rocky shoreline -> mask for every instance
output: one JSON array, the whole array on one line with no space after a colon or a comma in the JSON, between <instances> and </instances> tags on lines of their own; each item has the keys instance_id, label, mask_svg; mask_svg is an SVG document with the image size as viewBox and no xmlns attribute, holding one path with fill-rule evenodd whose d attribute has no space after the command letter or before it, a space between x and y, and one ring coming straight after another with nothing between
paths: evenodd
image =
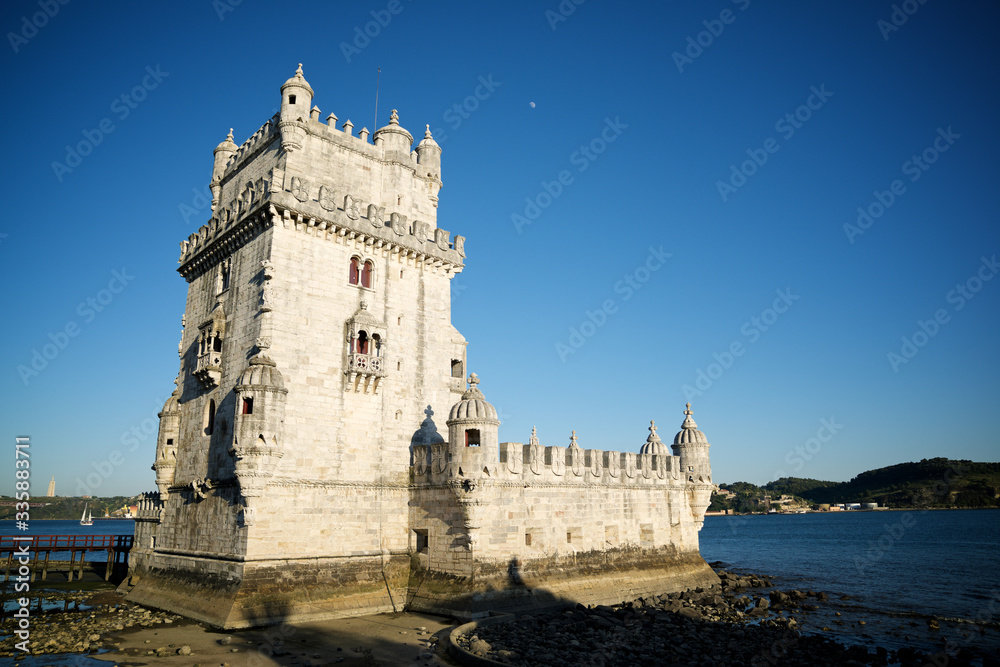
<instances>
[{"instance_id":1,"label":"rocky shoreline","mask_svg":"<svg viewBox=\"0 0 1000 667\"><path fill-rule=\"evenodd\" d=\"M31 594L34 601L31 618L31 644L32 654L84 653L115 648L114 634L130 629L183 622L184 618L170 613L153 611L125 603L113 591L93 592L47 590ZM16 636L11 636L16 626L16 619L5 616L0 626L0 657L23 657L23 653L15 650ZM149 652L155 656L155 649Z\"/></svg>"},{"instance_id":2,"label":"rocky shoreline","mask_svg":"<svg viewBox=\"0 0 1000 667\"><path fill-rule=\"evenodd\" d=\"M615 605L571 608L517 618L512 622L484 625L456 640L464 649L479 657L509 665L600 666L647 664L712 666L825 665L1000 667L1000 623L978 624L958 619L894 615L867 609L849 596L835 596L820 591L776 589L768 576L735 573L714 565L722 586L632 600ZM33 590L31 645L33 656L61 654L121 656L131 661L179 664L221 664L227 660L244 660L232 653L263 652L272 660L257 659L260 664L302 665L349 664L398 664L381 655L379 660L363 658L370 652L351 644L383 627L399 652L420 664L442 664L434 654L439 632L447 632L448 619L421 620L416 628L405 615L372 618L376 625L356 626L349 620L342 622L348 634L333 636L329 630L281 625L277 641L273 629L234 632L226 638L180 616L146 609L124 602L108 584L93 582L98 590ZM26 656L14 650L14 620L7 615L0 624L0 658L17 660ZM209 654L223 659L213 663ZM378 652L378 642L369 643Z\"/></svg>"},{"instance_id":3,"label":"rocky shoreline","mask_svg":"<svg viewBox=\"0 0 1000 667\"><path fill-rule=\"evenodd\" d=\"M587 665L606 667L618 665L655 664L711 666L808 665L869 665L874 667L932 665L1000 667L1000 661L990 652L971 646L960 647L946 642L941 651L927 651L908 646L892 648L841 643L823 635L832 629L826 625L809 632L803 628L808 617L834 602L825 592L772 589L772 582L763 576L735 574L718 568L722 586L638 599L617 605L598 605L520 617L511 622L480 626L466 636L455 637L459 645L473 655L516 667L537 665L566 666ZM827 609L834 625L839 622L843 612ZM937 622L928 622L929 630L938 630ZM866 620L856 620L863 630Z\"/></svg>"}]
</instances>

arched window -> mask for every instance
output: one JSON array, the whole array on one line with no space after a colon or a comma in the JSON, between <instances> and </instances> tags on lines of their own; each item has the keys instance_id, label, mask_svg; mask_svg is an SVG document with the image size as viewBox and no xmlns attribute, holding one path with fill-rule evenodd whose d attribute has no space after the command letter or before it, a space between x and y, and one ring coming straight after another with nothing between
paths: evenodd
<instances>
[{"instance_id":1,"label":"arched window","mask_svg":"<svg viewBox=\"0 0 1000 667\"><path fill-rule=\"evenodd\" d=\"M379 334L373 334L371 338L373 346L372 354L376 356L380 356L381 338Z\"/></svg>"},{"instance_id":2,"label":"arched window","mask_svg":"<svg viewBox=\"0 0 1000 667\"><path fill-rule=\"evenodd\" d=\"M206 410L205 421L205 427L204 431L205 435L212 435L214 427L216 408L216 404L213 398L209 402Z\"/></svg>"},{"instance_id":3,"label":"arched window","mask_svg":"<svg viewBox=\"0 0 1000 667\"><path fill-rule=\"evenodd\" d=\"M369 338L367 332L363 331L360 331L357 340L357 347L356 352L362 354L369 354Z\"/></svg>"},{"instance_id":4,"label":"arched window","mask_svg":"<svg viewBox=\"0 0 1000 667\"><path fill-rule=\"evenodd\" d=\"M366 260L364 263L361 271L360 280L362 287L371 288L372 282L372 277L374 266L370 260Z\"/></svg>"},{"instance_id":5,"label":"arched window","mask_svg":"<svg viewBox=\"0 0 1000 667\"><path fill-rule=\"evenodd\" d=\"M349 276L349 284L355 285L359 284L360 261L358 257L352 257L350 261Z\"/></svg>"},{"instance_id":6,"label":"arched window","mask_svg":"<svg viewBox=\"0 0 1000 667\"><path fill-rule=\"evenodd\" d=\"M480 431L477 429L467 429L465 433L466 439L466 447L479 447L481 443L480 442Z\"/></svg>"}]
</instances>

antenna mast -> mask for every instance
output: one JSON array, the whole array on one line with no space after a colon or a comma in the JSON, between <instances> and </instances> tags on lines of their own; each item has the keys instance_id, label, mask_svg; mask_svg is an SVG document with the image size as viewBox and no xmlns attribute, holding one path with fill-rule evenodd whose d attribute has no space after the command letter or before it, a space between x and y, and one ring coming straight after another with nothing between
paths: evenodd
<instances>
[{"instance_id":1,"label":"antenna mast","mask_svg":"<svg viewBox=\"0 0 1000 667\"><path fill-rule=\"evenodd\" d=\"M375 122L373 126L373 131L378 129L378 125L377 117L378 99L379 85L381 69L382 68L378 67L377 82L376 90L375 107Z\"/></svg>"}]
</instances>

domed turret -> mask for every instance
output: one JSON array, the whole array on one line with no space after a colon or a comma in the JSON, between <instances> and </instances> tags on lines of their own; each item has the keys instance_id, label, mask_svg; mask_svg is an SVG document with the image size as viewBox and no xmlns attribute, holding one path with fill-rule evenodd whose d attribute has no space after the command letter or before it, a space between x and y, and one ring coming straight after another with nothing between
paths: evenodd
<instances>
[{"instance_id":1,"label":"domed turret","mask_svg":"<svg viewBox=\"0 0 1000 667\"><path fill-rule=\"evenodd\" d=\"M394 108L391 112L389 124L377 130L373 136L375 146L382 146L386 154L393 152L398 152L397 159L408 162L413 139L412 135L399 124L397 112Z\"/></svg>"},{"instance_id":2,"label":"domed turret","mask_svg":"<svg viewBox=\"0 0 1000 667\"><path fill-rule=\"evenodd\" d=\"M212 193L212 210L214 211L219 202L221 187L221 180L230 159L238 148L233 139L233 130L231 127L228 136L214 150L214 162L210 189Z\"/></svg>"},{"instance_id":3,"label":"domed turret","mask_svg":"<svg viewBox=\"0 0 1000 667\"><path fill-rule=\"evenodd\" d=\"M473 372L468 379L468 388L460 400L452 406L447 423L449 430L449 442L453 453L466 448L481 447L483 454L494 460L498 457L498 427L500 423L495 407L487 401L478 387L479 379Z\"/></svg>"},{"instance_id":4,"label":"domed turret","mask_svg":"<svg viewBox=\"0 0 1000 667\"><path fill-rule=\"evenodd\" d=\"M235 442L229 452L235 459L234 470L243 500L243 525L252 525L258 501L284 452L283 428L286 398L288 391L285 387L282 375L273 361L262 353L251 358L246 369L241 373L234 389L236 395Z\"/></svg>"},{"instance_id":5,"label":"domed turret","mask_svg":"<svg viewBox=\"0 0 1000 667\"><path fill-rule=\"evenodd\" d=\"M698 429L697 425L693 419L690 403L688 403L684 412L685 418L680 431L676 434L672 447L675 456L680 456L681 473L688 482L711 484L711 470L709 458L709 450L710 446L704 433Z\"/></svg>"},{"instance_id":6,"label":"domed turret","mask_svg":"<svg viewBox=\"0 0 1000 667\"><path fill-rule=\"evenodd\" d=\"M418 176L433 178L440 182L441 178L441 156L442 150L434 139L430 130L427 124L423 140L418 145L416 149L419 167Z\"/></svg>"},{"instance_id":7,"label":"domed turret","mask_svg":"<svg viewBox=\"0 0 1000 667\"><path fill-rule=\"evenodd\" d=\"M302 66L300 62L295 75L286 81L281 87L282 98L279 119L279 127L282 137L282 147L288 152L301 149L305 134L305 124L309 121L313 90L303 76Z\"/></svg>"},{"instance_id":8,"label":"domed turret","mask_svg":"<svg viewBox=\"0 0 1000 667\"><path fill-rule=\"evenodd\" d=\"M156 457L152 468L156 473L156 482L160 495L161 500L166 500L169 487L173 484L179 435L180 415L179 400L181 393L179 386L175 386L175 389L164 405L163 410L157 415L160 419L156 450Z\"/></svg>"},{"instance_id":9,"label":"domed turret","mask_svg":"<svg viewBox=\"0 0 1000 667\"><path fill-rule=\"evenodd\" d=\"M640 449L640 454L646 454L665 455L669 453L667 447L661 440L657 433L655 422L651 420L651 424L649 428L650 432L645 442Z\"/></svg>"}]
</instances>

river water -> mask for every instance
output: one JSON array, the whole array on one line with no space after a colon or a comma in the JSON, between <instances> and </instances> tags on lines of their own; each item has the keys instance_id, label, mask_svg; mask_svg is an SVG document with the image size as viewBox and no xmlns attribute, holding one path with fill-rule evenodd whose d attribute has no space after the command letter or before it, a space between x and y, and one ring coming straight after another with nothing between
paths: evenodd
<instances>
[{"instance_id":1,"label":"river water","mask_svg":"<svg viewBox=\"0 0 1000 667\"><path fill-rule=\"evenodd\" d=\"M803 628L810 629L830 628L829 632L842 640L893 645L953 642L1000 648L1000 510L913 510L707 517L700 535L701 553L709 564L719 560L732 570L769 575L777 588L822 591L833 597L829 613L819 612ZM926 624L932 615L942 619L941 631L928 633ZM841 610L841 617L832 616L833 610Z\"/></svg>"}]
</instances>

